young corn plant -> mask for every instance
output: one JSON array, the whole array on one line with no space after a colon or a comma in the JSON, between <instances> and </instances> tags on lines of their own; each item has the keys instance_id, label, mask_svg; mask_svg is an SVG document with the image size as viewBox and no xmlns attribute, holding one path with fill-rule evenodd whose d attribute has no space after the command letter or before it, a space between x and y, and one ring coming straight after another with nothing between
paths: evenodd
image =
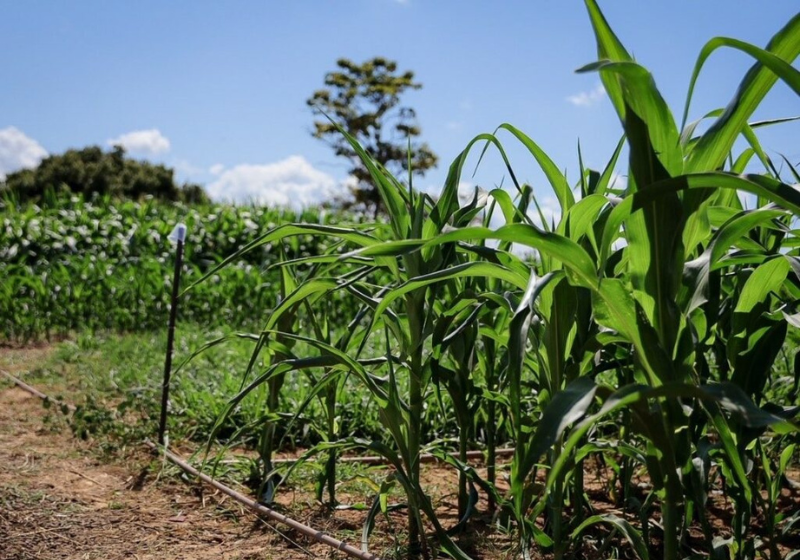
<instances>
[{"instance_id":1,"label":"young corn plant","mask_svg":"<svg viewBox=\"0 0 800 560\"><path fill-rule=\"evenodd\" d=\"M731 199L727 191L748 191L796 214L800 197L794 188L769 175L739 175L721 170L737 137L749 134L747 120L778 76L795 88L798 74L788 63L800 52L800 17L795 18L763 49L725 40L712 40L710 46L731 45L752 55L759 61L746 75L733 101L705 133L684 142L648 71L634 62L611 30L594 1L586 1L597 39L600 61L583 69L599 71L623 125L629 150L628 187L624 199L614 204L602 227L598 259L563 233L547 232L531 226L506 226L493 232L463 230L439 237L437 244L457 239L483 236L526 244L562 264L570 285L592 293L594 321L630 346L636 382L613 391L581 378L556 395L541 420L534 442L547 448L560 441L566 426L586 413L596 396L605 404L572 432L549 473L547 495L560 494L560 479L571 452L596 421L627 406L636 418L635 429L647 443L645 462L661 503L664 557L677 559L684 530L684 506L695 499L688 480L695 467L688 417L682 404L693 401L703 403L718 434L725 440L722 409L753 430L771 425L793 430L780 416L758 409L737 384L699 386L695 371L706 359L698 359L693 336L698 324L709 326L702 309L678 298L682 289L703 294L706 273L691 277L697 262L687 267L688 258L710 237L709 205ZM541 297L545 283L532 278L527 297L531 311L520 305L510 340L520 341L510 354L522 355L536 297ZM791 284L786 257L780 256L758 276L774 278L772 284L759 283L761 290L753 304L781 285ZM740 338L746 345L727 356L729 363L747 356L758 341L743 334ZM739 237L717 239L716 250L725 253ZM517 516L525 504L523 492L513 490ZM611 249L622 228L626 244L620 253ZM617 252L621 255L613 271L605 268L610 257ZM512 476L519 490L527 473L524 469ZM726 457L733 461L734 449L723 441ZM518 430L516 444L525 449L524 432ZM519 366L512 366L511 378L518 377ZM701 54L698 69L708 54L708 48ZM550 363L539 357L539 366Z\"/></svg>"},{"instance_id":2,"label":"young corn plant","mask_svg":"<svg viewBox=\"0 0 800 560\"><path fill-rule=\"evenodd\" d=\"M429 436L423 431L425 407L438 385L450 396L459 432L459 460L447 461L459 469L459 512L464 519L471 505L467 479L481 486L517 524L523 555L536 543L549 547L558 559L589 529L601 524L626 537L639 557L647 558L656 539L666 559L680 558L691 521L700 522L709 555L720 549L705 513L712 460L736 498L731 555L750 558L755 551L744 546L753 508L758 505L757 482L748 471L759 435L794 431L793 413L764 404L765 381L786 337L787 322L795 321L800 282L793 222L800 209L799 192L783 180L761 148L754 131L765 124L747 122L778 78L800 93L800 78L790 63L800 54L800 16L793 18L764 49L725 37L709 41L698 58L680 130L648 71L633 60L609 26L594 0L585 1L598 46L598 61L581 70L599 72L622 125L628 153L626 189L620 192L609 185L624 145L621 141L603 173L581 170L578 199L562 173L540 147L510 124L500 127L526 146L545 174L562 207L559 224L536 226L528 216L531 193L519 185L495 134L478 135L455 160L437 201L402 184L380 167L343 131L368 168L388 210L388 224L337 228L296 224L272 229L244 250L305 233L341 246L343 250L283 263L284 267L316 266L315 274L288 290L258 338L271 357L267 368L230 403L232 407L253 390L293 370L320 370L314 394L324 394L332 416L334 388L346 374L361 383L373 396L393 445L336 438L332 425L326 442L308 454L362 446L386 456L407 496L410 551L429 554L424 517L433 526L446 553L458 558L467 558L442 527L421 481L419 457ZM654 490L641 503L641 528L616 515L583 515L583 460L590 455L621 461L622 493L629 495L633 467L645 470ZM712 125L700 134L699 122L685 124L694 84L706 59L719 46L737 49L756 59L727 108L709 113ZM502 188L491 192L491 209L500 208L506 224L496 229L472 225L485 206L477 198L460 208L457 187L469 150L478 142L497 147L520 194L517 206ZM350 324L349 335L334 344L322 318L315 318L315 304L334 293L357 300L364 312ZM508 495L501 497L494 486L497 418L507 418L515 448ZM465 465L466 449L476 440L474 417L487 417L488 484ZM283 322L303 306L309 311L313 334L307 335ZM509 251L512 242L535 250L534 262L526 262ZM755 194L759 208L744 211L738 192ZM646 515L657 504L661 518L656 536ZM766 174L744 174L752 157L764 164ZM542 456L547 479L543 488L535 482ZM738 138L749 145L739 156L732 155ZM302 345L305 355L295 355L287 340ZM333 460L330 455L326 483L333 485Z\"/></svg>"},{"instance_id":3,"label":"young corn plant","mask_svg":"<svg viewBox=\"0 0 800 560\"><path fill-rule=\"evenodd\" d=\"M385 201L389 214L388 235L396 244L381 243L382 239L355 229L339 228L315 228L319 235L342 240L363 249L357 253L307 258L303 262L320 266L322 271L306 282L299 282L272 312L268 324L261 334L260 344L271 352L272 359L268 368L231 401L229 411L258 386L280 378L285 372L300 368L327 367L337 375L347 372L362 382L373 395L381 411L381 417L396 446L393 450L377 443L342 442L341 446L364 445L385 456L396 470L395 477L404 488L408 499L410 550L428 551L422 514L428 517L448 553L465 558L440 525L420 481L420 455L427 437L422 431L425 403L432 393L434 369L446 376L441 366L434 363L444 350L466 356L468 340L460 340L461 350L455 349L456 339L473 331L473 319L469 319L448 337L437 340L437 353L431 350L433 333L446 333L453 321L447 303L439 302L443 294L458 293L462 286L457 280L470 276L496 277L523 286L524 268L511 269L498 264L472 261L453 244L422 251L408 250L404 241L432 238L448 229L468 225L481 210L476 201L465 208L458 207L457 188L463 157L454 163L441 197L435 202L429 197L406 188L374 163L352 139L348 137L365 162ZM312 305L323 296L344 290L372 310L357 338L357 348L349 347L350 353L331 346L322 336L300 336L281 328L281 319L301 304ZM288 235L310 232L309 226L293 225L270 231L247 247L241 253ZM297 357L285 349L285 340L294 340L314 349L317 356ZM383 359L378 355L360 359L362 350L382 337L385 341ZM462 447L464 450L473 431L465 413L461 415ZM463 367L457 374L467 386L470 382ZM475 304L475 297L459 302L466 308ZM253 355L247 376L257 358L258 348ZM332 382L332 373L319 384ZM378 370L387 373L385 379L377 376Z\"/></svg>"},{"instance_id":4,"label":"young corn plant","mask_svg":"<svg viewBox=\"0 0 800 560\"><path fill-rule=\"evenodd\" d=\"M694 468L687 416L681 404L693 400L704 404L712 417L725 418L717 413L724 408L738 416L736 420L752 428L772 424L786 427L784 419L757 409L737 385L698 386L694 372L697 361L693 333L698 322L708 326L708 318L694 309L680 306L679 294L685 277L687 258L709 237L708 208L727 189L751 192L795 213L800 199L794 189L771 176L739 176L719 170L738 136L743 134L749 117L778 76L796 84L797 71L786 64L800 53L800 18L796 18L775 36L766 50L750 46L741 49L759 60L743 81L729 107L706 132L684 144L671 115L648 72L633 61L609 27L595 2L586 1L597 39L600 61L584 69L598 71L622 122L630 152L627 194L610 214L604 228L598 274L593 288L595 321L623 336L632 347L639 383L620 388L605 398L600 412L588 417L570 437L567 447L577 446L578 438L599 418L628 405L639 422L635 429L649 442L646 457L649 473L661 502L664 558L678 558L683 526L682 507L693 499L687 479ZM605 276L602 267L621 225L624 229L623 276ZM773 282L785 283L789 264L779 259L759 276L772 276L780 266ZM728 363L745 355L757 341L743 336L744 347L729 346ZM553 485L566 460L559 460L549 475L548 492ZM776 285L763 285L751 304L762 301ZM716 250L727 253L732 239L725 237L725 244L716 245ZM584 395L597 395L599 388L593 384L582 391ZM571 407L574 413L584 413L589 403ZM741 47L738 42L715 40L708 45L726 44ZM698 69L709 52L705 49L698 64ZM732 460L733 449L727 448L726 456ZM687 288L697 295L697 284Z\"/></svg>"}]
</instances>

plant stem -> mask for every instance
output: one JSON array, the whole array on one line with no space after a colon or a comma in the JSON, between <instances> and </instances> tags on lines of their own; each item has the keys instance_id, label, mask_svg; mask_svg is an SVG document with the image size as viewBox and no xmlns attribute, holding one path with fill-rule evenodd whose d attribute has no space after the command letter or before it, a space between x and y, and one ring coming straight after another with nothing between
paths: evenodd
<instances>
[{"instance_id":1,"label":"plant stem","mask_svg":"<svg viewBox=\"0 0 800 560\"><path fill-rule=\"evenodd\" d=\"M466 473L460 470L459 475L458 510L460 520L466 514L468 501L467 486L467 480ZM468 421L466 418L465 423L461 427L459 435L459 460L465 465L467 461L468 446L470 431Z\"/></svg>"},{"instance_id":2,"label":"plant stem","mask_svg":"<svg viewBox=\"0 0 800 560\"><path fill-rule=\"evenodd\" d=\"M490 485L494 486L496 478L496 404L493 399L489 399L487 405L487 424L486 428L487 432L487 479ZM496 391L495 366L495 351L494 342L487 338L485 345L486 359L487 367L486 380L488 391ZM494 495L490 494L488 498L488 506L489 512L495 512L496 506Z\"/></svg>"},{"instance_id":3,"label":"plant stem","mask_svg":"<svg viewBox=\"0 0 800 560\"><path fill-rule=\"evenodd\" d=\"M663 560L678 560L679 556L679 532L678 528L680 523L678 507L680 496L676 495L676 483L671 480L667 480L665 491L665 499L662 505L662 521L664 533L664 540L663 545L664 551ZM670 473L671 477L676 475Z\"/></svg>"},{"instance_id":4,"label":"plant stem","mask_svg":"<svg viewBox=\"0 0 800 560\"><path fill-rule=\"evenodd\" d=\"M562 532L562 518L564 494L564 483L562 477L558 477L554 482L554 487L550 499L550 515L552 527L552 536L554 544L554 559L559 560L562 558L566 548L567 540L563 538ZM558 441L551 455L550 464L556 464L559 456L561 452L562 442Z\"/></svg>"},{"instance_id":5,"label":"plant stem","mask_svg":"<svg viewBox=\"0 0 800 560\"><path fill-rule=\"evenodd\" d=\"M337 438L335 418L336 392L337 390L336 385L329 385L326 389L327 393L326 398L328 438L329 443L335 441ZM326 484L328 488L328 499L329 507L334 508L336 504L335 490L336 484L336 460L337 454L335 448L330 448L326 469L327 480Z\"/></svg>"},{"instance_id":6,"label":"plant stem","mask_svg":"<svg viewBox=\"0 0 800 560\"><path fill-rule=\"evenodd\" d=\"M409 458L408 472L412 487L421 492L420 483L420 466L421 432L423 408L423 391L422 380L423 376L422 341L423 332L424 292L415 291L407 297L408 318L410 334L409 404L408 449ZM422 528L417 526L414 508L416 499L409 503L408 525L409 535L409 557L416 555L421 547L421 539L426 538L421 534Z\"/></svg>"}]
</instances>

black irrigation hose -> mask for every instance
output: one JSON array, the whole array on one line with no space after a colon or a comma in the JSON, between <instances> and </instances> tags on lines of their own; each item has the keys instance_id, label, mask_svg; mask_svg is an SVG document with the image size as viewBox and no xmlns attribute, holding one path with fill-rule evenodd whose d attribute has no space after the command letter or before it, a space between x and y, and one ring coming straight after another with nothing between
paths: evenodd
<instances>
[{"instance_id":1,"label":"black irrigation hose","mask_svg":"<svg viewBox=\"0 0 800 560\"><path fill-rule=\"evenodd\" d=\"M301 523L260 504L223 484L200 472L173 453L149 441L144 442L152 449L164 454L169 460L186 472L196 477L247 507L275 521L279 522L320 543L341 551L354 558L361 560L381 560L378 556L361 550L322 532ZM22 389L45 401L58 402L4 370L0 370L1 374ZM69 404L65 404L69 409L74 411L75 407Z\"/></svg>"},{"instance_id":2,"label":"black irrigation hose","mask_svg":"<svg viewBox=\"0 0 800 560\"><path fill-rule=\"evenodd\" d=\"M346 543L305 525L258 503L253 500L200 472L173 453L149 441L144 442L152 449L164 454L168 459L186 472L197 477L204 482L249 508L289 527L321 543L346 553L350 556L362 560L380 560L380 558L369 552L365 552Z\"/></svg>"}]
</instances>

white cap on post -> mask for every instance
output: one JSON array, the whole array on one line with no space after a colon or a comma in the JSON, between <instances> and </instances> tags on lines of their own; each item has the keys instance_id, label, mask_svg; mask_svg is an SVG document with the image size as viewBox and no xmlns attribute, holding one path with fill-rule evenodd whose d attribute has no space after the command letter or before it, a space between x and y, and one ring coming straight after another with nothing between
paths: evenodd
<instances>
[{"instance_id":1,"label":"white cap on post","mask_svg":"<svg viewBox=\"0 0 800 560\"><path fill-rule=\"evenodd\" d=\"M186 225L182 223L178 223L175 227L171 233L168 238L171 241L184 243L186 238L186 233L187 229Z\"/></svg>"}]
</instances>

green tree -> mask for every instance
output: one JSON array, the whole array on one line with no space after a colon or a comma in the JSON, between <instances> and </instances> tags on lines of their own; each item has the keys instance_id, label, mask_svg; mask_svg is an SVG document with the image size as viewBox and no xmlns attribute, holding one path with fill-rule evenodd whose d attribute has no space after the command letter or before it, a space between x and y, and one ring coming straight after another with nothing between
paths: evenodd
<instances>
[{"instance_id":1,"label":"green tree","mask_svg":"<svg viewBox=\"0 0 800 560\"><path fill-rule=\"evenodd\" d=\"M374 159L401 180L408 174L409 160L413 171L421 176L436 165L438 158L426 144L413 141L422 132L416 122L416 113L412 108L400 105L400 96L407 90L421 89L422 85L414 81L414 74L410 70L399 74L396 62L377 57L360 64L342 58L337 61L338 70L325 75L326 88L317 91L306 101L316 115L324 117L314 123L314 136L327 142L338 156L346 157L353 163L349 173L358 181L352 189L353 199L344 206L361 204L378 212L382 205L378 191L371 183L369 174L350 145L326 116L334 121L355 138Z\"/></svg>"},{"instance_id":2,"label":"green tree","mask_svg":"<svg viewBox=\"0 0 800 560\"><path fill-rule=\"evenodd\" d=\"M62 154L47 156L35 169L26 169L10 173L0 187L0 192L6 191L19 201L41 201L47 191L75 193L91 196L95 194L136 199L149 195L159 199L197 203L209 200L200 186L192 184L177 185L174 178L174 170L163 165L127 158L123 147L116 146L106 153L99 146L91 146L79 150L71 149Z\"/></svg>"}]
</instances>

